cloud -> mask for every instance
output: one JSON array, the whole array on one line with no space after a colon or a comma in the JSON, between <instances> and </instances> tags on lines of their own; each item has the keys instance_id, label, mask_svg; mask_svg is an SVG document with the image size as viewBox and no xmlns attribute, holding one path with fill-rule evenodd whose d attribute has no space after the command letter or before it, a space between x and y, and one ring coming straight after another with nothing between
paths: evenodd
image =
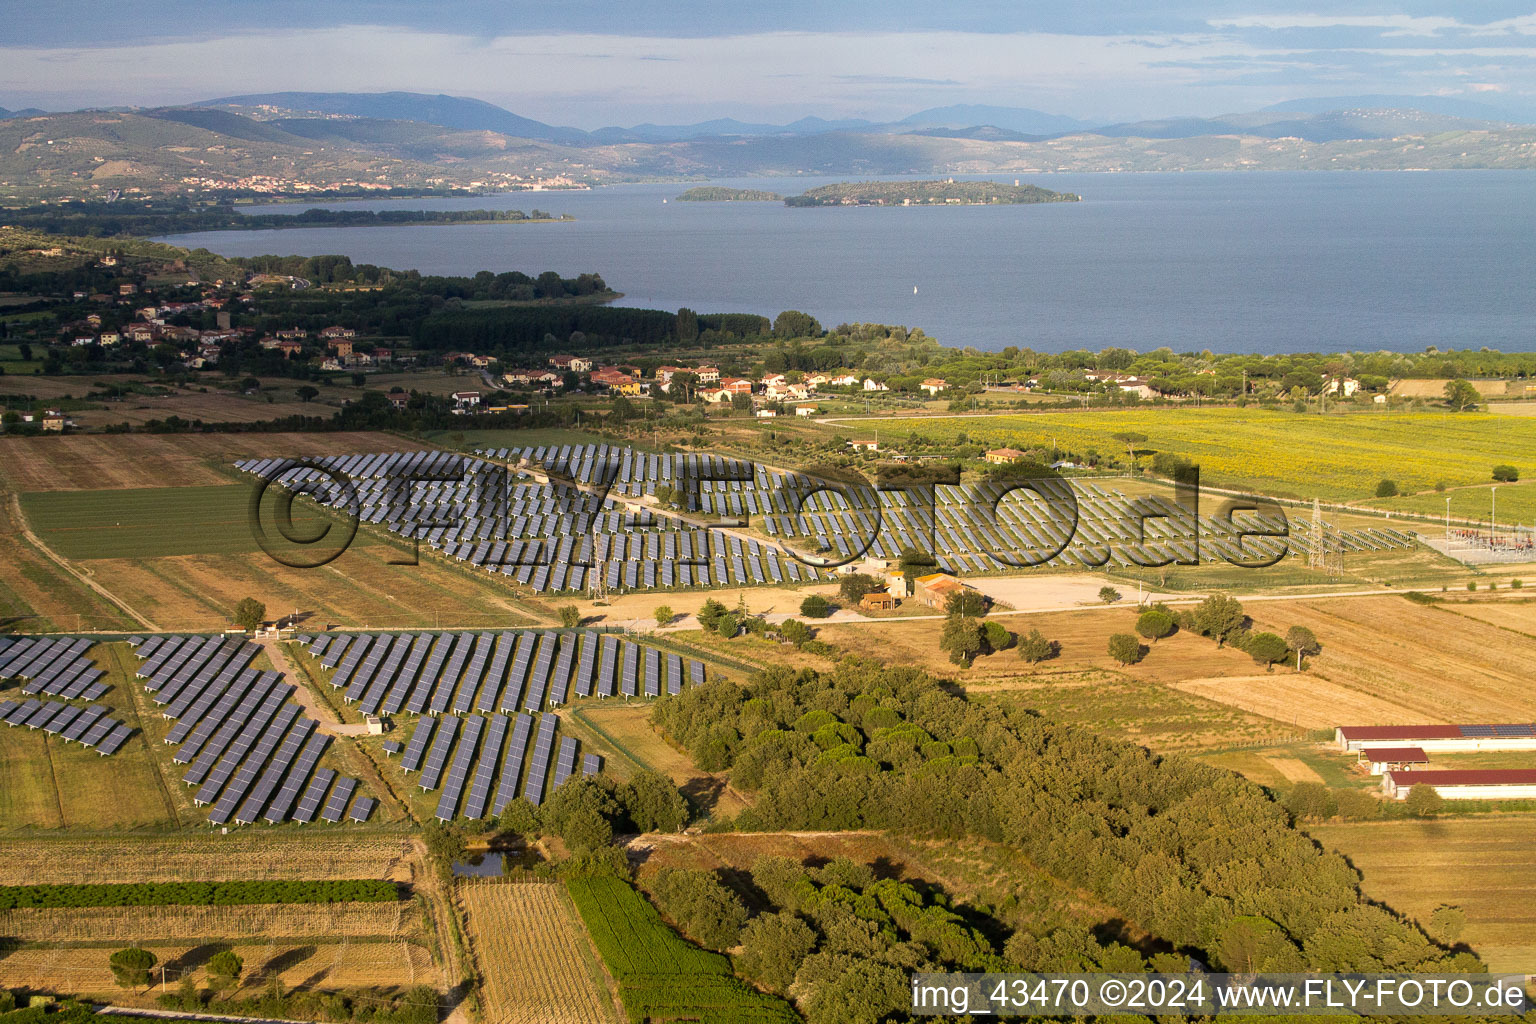
<instances>
[{"instance_id":1,"label":"cloud","mask_svg":"<svg viewBox=\"0 0 1536 1024\"><path fill-rule=\"evenodd\" d=\"M1262 29L1276 31L1302 29L1380 29L1384 37L1434 37L1454 32L1476 35L1536 35L1536 14L1479 23L1468 23L1452 17L1438 16L1417 16L1402 14L1355 16L1349 15L1289 14L1263 14L1209 19L1206 24L1217 29Z\"/></svg>"}]
</instances>

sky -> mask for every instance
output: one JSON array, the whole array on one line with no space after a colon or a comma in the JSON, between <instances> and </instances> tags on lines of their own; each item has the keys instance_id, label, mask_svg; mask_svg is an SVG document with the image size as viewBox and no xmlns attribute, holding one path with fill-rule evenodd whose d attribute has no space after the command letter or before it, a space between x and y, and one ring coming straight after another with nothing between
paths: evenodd
<instances>
[{"instance_id":1,"label":"sky","mask_svg":"<svg viewBox=\"0 0 1536 1024\"><path fill-rule=\"evenodd\" d=\"M289 90L371 92L399 90L472 96L546 122L582 127L687 122L716 117L785 121L808 115L892 120L924 108L964 103L1027 107L1101 122L1237 112L1302 97L1395 94L1456 97L1523 111L1536 110L1536 2L1413 0L1379 4L1262 0L1228 2L1092 0L1045 5L1016 0L768 0L745 4L675 0L528 2L524 0L245 0L117 0L0 0L0 106L13 109L176 104L235 94Z\"/></svg>"}]
</instances>

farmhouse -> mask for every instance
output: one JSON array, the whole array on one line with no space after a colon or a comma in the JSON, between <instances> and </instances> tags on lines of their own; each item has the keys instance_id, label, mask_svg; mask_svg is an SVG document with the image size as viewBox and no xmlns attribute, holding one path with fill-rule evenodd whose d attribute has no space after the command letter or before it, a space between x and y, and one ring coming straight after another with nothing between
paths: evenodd
<instances>
[{"instance_id":1,"label":"farmhouse","mask_svg":"<svg viewBox=\"0 0 1536 1024\"><path fill-rule=\"evenodd\" d=\"M1426 752L1447 752L1536 750L1536 724L1521 723L1517 724L1471 725L1365 726L1341 726L1336 728L1336 741L1342 751L1357 752L1367 747L1402 746L1415 746Z\"/></svg>"},{"instance_id":2,"label":"farmhouse","mask_svg":"<svg viewBox=\"0 0 1536 1024\"><path fill-rule=\"evenodd\" d=\"M1445 799L1475 800L1480 799L1536 799L1536 769L1460 769L1449 770L1389 771L1384 775L1382 789L1388 797L1404 801L1416 785L1427 785Z\"/></svg>"},{"instance_id":3,"label":"farmhouse","mask_svg":"<svg viewBox=\"0 0 1536 1024\"><path fill-rule=\"evenodd\" d=\"M1371 775L1378 776L1394 770L1409 770L1418 765L1424 765L1429 763L1428 755L1419 747L1375 747L1362 749L1359 753L1359 763L1368 764Z\"/></svg>"},{"instance_id":4,"label":"farmhouse","mask_svg":"<svg viewBox=\"0 0 1536 1024\"><path fill-rule=\"evenodd\" d=\"M915 600L928 607L942 609L950 595L963 591L966 587L958 578L946 573L934 573L913 579Z\"/></svg>"},{"instance_id":5,"label":"farmhouse","mask_svg":"<svg viewBox=\"0 0 1536 1024\"><path fill-rule=\"evenodd\" d=\"M947 389L948 385L944 379L934 378L924 379L919 385L919 388L931 395L935 395Z\"/></svg>"},{"instance_id":6,"label":"farmhouse","mask_svg":"<svg viewBox=\"0 0 1536 1024\"><path fill-rule=\"evenodd\" d=\"M1005 447L988 451L983 456L986 462L996 465L1003 465L1010 464L1024 457L1024 452L1014 449Z\"/></svg>"},{"instance_id":7,"label":"farmhouse","mask_svg":"<svg viewBox=\"0 0 1536 1024\"><path fill-rule=\"evenodd\" d=\"M894 610L898 605L898 600L896 596L886 591L877 591L864 594L860 600L860 607L867 611L885 611Z\"/></svg>"}]
</instances>

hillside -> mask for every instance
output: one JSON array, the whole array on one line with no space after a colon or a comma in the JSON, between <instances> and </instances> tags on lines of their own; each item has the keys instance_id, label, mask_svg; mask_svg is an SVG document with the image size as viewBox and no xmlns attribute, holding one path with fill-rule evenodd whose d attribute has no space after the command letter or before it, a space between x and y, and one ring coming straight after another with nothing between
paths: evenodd
<instances>
[{"instance_id":1,"label":"hillside","mask_svg":"<svg viewBox=\"0 0 1536 1024\"><path fill-rule=\"evenodd\" d=\"M812 174L860 176L1217 170L1536 168L1536 126L1499 125L1403 111L1346 111L1328 115L1240 115L1216 122L1148 122L1047 139L999 128L931 128L908 132L836 130L817 133L698 138L675 143L629 142L567 145L482 129L460 129L418 121L334 116L252 118L220 108L194 107L122 112L91 111L0 119L0 200L14 204L58 195L99 196L112 189L245 191L253 193L446 189L500 190L669 178ZM1315 139L1300 135L1302 121Z\"/></svg>"},{"instance_id":2,"label":"hillside","mask_svg":"<svg viewBox=\"0 0 1536 1024\"><path fill-rule=\"evenodd\" d=\"M1080 201L1080 195L1057 192L1030 185L1009 185L987 181L956 181L951 179L943 181L837 183L809 190L804 194L786 199L786 205L798 207L863 205L891 206L904 205L1007 205Z\"/></svg>"}]
</instances>

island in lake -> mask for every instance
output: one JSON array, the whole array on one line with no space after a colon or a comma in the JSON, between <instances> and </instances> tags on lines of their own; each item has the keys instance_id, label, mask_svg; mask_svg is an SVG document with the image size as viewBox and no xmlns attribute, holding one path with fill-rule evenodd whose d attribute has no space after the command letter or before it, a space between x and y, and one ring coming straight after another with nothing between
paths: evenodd
<instances>
[{"instance_id":1,"label":"island in lake","mask_svg":"<svg viewBox=\"0 0 1536 1024\"><path fill-rule=\"evenodd\" d=\"M677 197L677 201L710 202L753 201L778 201L784 198L780 194L768 191L718 186L703 186L690 189Z\"/></svg>"},{"instance_id":2,"label":"island in lake","mask_svg":"<svg viewBox=\"0 0 1536 1024\"><path fill-rule=\"evenodd\" d=\"M931 181L838 183L811 189L801 195L785 198L785 205L793 207L882 205L887 206L930 205L993 205L1080 201L1081 197L1072 193L1056 192L1032 185L1006 184L988 181L929 180Z\"/></svg>"}]
</instances>

